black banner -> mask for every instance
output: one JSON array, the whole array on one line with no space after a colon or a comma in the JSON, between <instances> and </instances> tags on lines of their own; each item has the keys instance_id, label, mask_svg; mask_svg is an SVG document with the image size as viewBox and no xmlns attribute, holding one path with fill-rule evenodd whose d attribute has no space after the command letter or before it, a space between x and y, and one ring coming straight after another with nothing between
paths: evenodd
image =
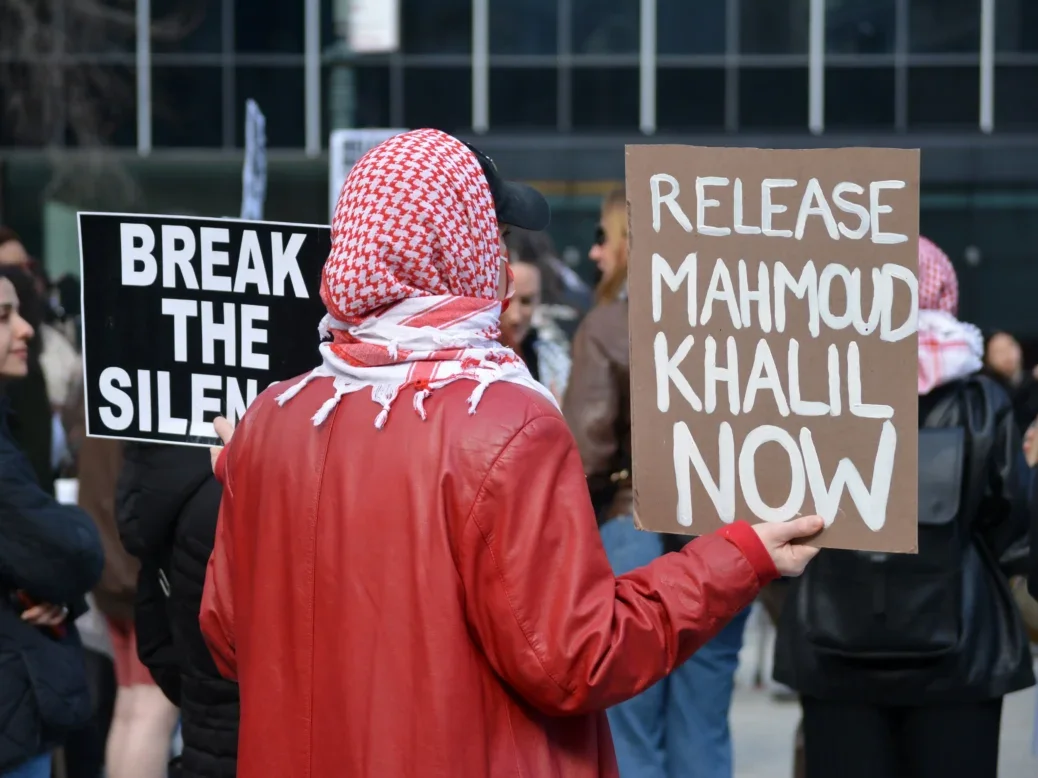
<instances>
[{"instance_id":1,"label":"black banner","mask_svg":"<svg viewBox=\"0 0 1038 778\"><path fill-rule=\"evenodd\" d=\"M79 213L79 224L88 436L208 446L218 442L211 421L221 414L236 423L252 400L272 383L305 373L320 364L318 325L325 312L319 296L320 272L330 248L330 229L325 226L151 215Z\"/></svg>"}]
</instances>

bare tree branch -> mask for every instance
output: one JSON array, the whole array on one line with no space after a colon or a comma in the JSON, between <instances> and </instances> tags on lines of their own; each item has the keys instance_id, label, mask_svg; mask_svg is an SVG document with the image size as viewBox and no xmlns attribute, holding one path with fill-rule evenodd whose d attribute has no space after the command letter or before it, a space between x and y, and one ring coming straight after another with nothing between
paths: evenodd
<instances>
[{"instance_id":1,"label":"bare tree branch","mask_svg":"<svg viewBox=\"0 0 1038 778\"><path fill-rule=\"evenodd\" d=\"M27 145L50 145L105 146L122 116L133 106L134 78L132 66L95 63L68 64L68 56L133 52L136 33L136 0L1 0L0 5L0 92L5 98L0 105L0 122L8 135ZM152 40L177 42L195 28L212 2L208 0L181 0L170 13L152 21Z\"/></svg>"}]
</instances>

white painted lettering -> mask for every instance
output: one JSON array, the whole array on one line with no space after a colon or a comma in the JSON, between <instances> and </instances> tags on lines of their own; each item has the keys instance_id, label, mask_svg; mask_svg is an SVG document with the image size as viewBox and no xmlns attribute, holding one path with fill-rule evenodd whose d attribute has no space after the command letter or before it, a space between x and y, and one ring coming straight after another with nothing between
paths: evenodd
<instances>
[{"instance_id":1,"label":"white painted lettering","mask_svg":"<svg viewBox=\"0 0 1038 778\"><path fill-rule=\"evenodd\" d=\"M179 225L163 225L161 229L162 249L162 260L163 288L176 288L176 271L179 269L184 285L187 289L197 290L199 286L194 269L191 263L195 255L196 249L196 241L194 232L190 227Z\"/></svg>"},{"instance_id":2,"label":"white painted lettering","mask_svg":"<svg viewBox=\"0 0 1038 778\"><path fill-rule=\"evenodd\" d=\"M659 253L653 253L651 266L652 283L651 287L653 318L656 323L661 322L663 295L662 288L664 283L673 292L678 292L682 283L687 283L687 311L689 326L695 328L697 321L697 253L689 253L682 262L677 271L672 271L670 264Z\"/></svg>"},{"instance_id":3,"label":"white painted lettering","mask_svg":"<svg viewBox=\"0 0 1038 778\"><path fill-rule=\"evenodd\" d=\"M706 209L720 206L719 200L708 198L705 192L706 186L726 186L730 183L728 178L709 176L704 176L696 178L697 211L697 229L700 234L715 236L726 236L732 233L729 227L714 227L706 224Z\"/></svg>"},{"instance_id":4,"label":"white painted lettering","mask_svg":"<svg viewBox=\"0 0 1038 778\"><path fill-rule=\"evenodd\" d=\"M687 424L678 421L673 428L673 458L678 497L677 504L677 520L680 525L687 527L693 526L693 509L690 466L694 469L710 498L718 515L724 523L732 523L735 518L735 474L734 439L731 425L727 422L720 423L718 432L719 462L718 480L714 480L694 439Z\"/></svg>"},{"instance_id":5,"label":"white painted lettering","mask_svg":"<svg viewBox=\"0 0 1038 778\"><path fill-rule=\"evenodd\" d=\"M229 230L225 228L202 227L200 231L201 243L202 289L206 291L221 291L228 292L232 291L231 278L216 275L216 267L229 265L229 256L227 251L216 248L217 244L227 244L229 240Z\"/></svg>"},{"instance_id":6,"label":"white painted lettering","mask_svg":"<svg viewBox=\"0 0 1038 778\"><path fill-rule=\"evenodd\" d=\"M122 390L131 388L132 384L130 376L126 370L116 367L110 367L103 369L99 377L99 390L103 399L119 410L116 414L110 406L100 406L99 415L102 422L110 431L119 432L128 429L133 420L134 414L133 402L129 394Z\"/></svg>"},{"instance_id":7,"label":"white painted lettering","mask_svg":"<svg viewBox=\"0 0 1038 778\"><path fill-rule=\"evenodd\" d=\"M686 233L693 233L693 227L691 222L678 203L677 198L680 192L680 187L676 178L668 174L656 174L650 177L650 184L653 220L653 227L655 232L659 233L661 228L661 206L666 206L672 216ZM662 193L659 186L664 183L670 187L670 192Z\"/></svg>"},{"instance_id":8,"label":"white painted lettering","mask_svg":"<svg viewBox=\"0 0 1038 778\"><path fill-rule=\"evenodd\" d=\"M120 250L121 282L123 286L149 286L155 282L158 272L157 263L153 254L156 242L154 233L150 227L145 224L133 223L120 223Z\"/></svg>"}]
</instances>

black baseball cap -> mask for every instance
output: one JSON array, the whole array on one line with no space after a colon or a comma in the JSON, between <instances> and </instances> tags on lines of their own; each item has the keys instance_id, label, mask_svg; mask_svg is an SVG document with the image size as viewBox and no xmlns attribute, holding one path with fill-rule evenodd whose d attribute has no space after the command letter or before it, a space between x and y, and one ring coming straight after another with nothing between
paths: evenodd
<instances>
[{"instance_id":1,"label":"black baseball cap","mask_svg":"<svg viewBox=\"0 0 1038 778\"><path fill-rule=\"evenodd\" d=\"M503 179L492 159L471 144L466 143L479 162L492 192L498 223L533 231L542 231L550 224L550 207L544 196L534 188L524 184Z\"/></svg>"}]
</instances>

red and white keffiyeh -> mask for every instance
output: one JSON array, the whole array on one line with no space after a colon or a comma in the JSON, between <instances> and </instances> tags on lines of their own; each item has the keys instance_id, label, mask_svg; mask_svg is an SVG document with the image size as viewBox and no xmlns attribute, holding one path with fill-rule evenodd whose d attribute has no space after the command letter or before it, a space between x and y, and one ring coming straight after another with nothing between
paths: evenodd
<instances>
[{"instance_id":1,"label":"red and white keffiyeh","mask_svg":"<svg viewBox=\"0 0 1038 778\"><path fill-rule=\"evenodd\" d=\"M333 377L334 394L313 416L314 425L321 425L343 395L371 387L373 400L383 408L374 421L379 429L385 424L393 401L405 386L415 386L414 410L425 419L424 402L434 390L463 378L477 383L469 399L469 413L474 413L487 386L499 380L527 386L555 402L550 392L534 380L522 359L498 342L502 304L497 298L501 253L492 193L475 155L460 141L438 130L424 129L397 135L369 151L354 165L345 182L333 218L331 251L322 273L321 296L328 312L320 324L321 346L322 364L276 398L282 406L315 377Z\"/></svg>"},{"instance_id":2,"label":"red and white keffiyeh","mask_svg":"<svg viewBox=\"0 0 1038 778\"><path fill-rule=\"evenodd\" d=\"M958 285L954 267L945 253L927 238L919 236L919 255L918 393L923 396L937 387L973 374L982 368L983 338L979 329L956 318L958 302Z\"/></svg>"}]
</instances>

